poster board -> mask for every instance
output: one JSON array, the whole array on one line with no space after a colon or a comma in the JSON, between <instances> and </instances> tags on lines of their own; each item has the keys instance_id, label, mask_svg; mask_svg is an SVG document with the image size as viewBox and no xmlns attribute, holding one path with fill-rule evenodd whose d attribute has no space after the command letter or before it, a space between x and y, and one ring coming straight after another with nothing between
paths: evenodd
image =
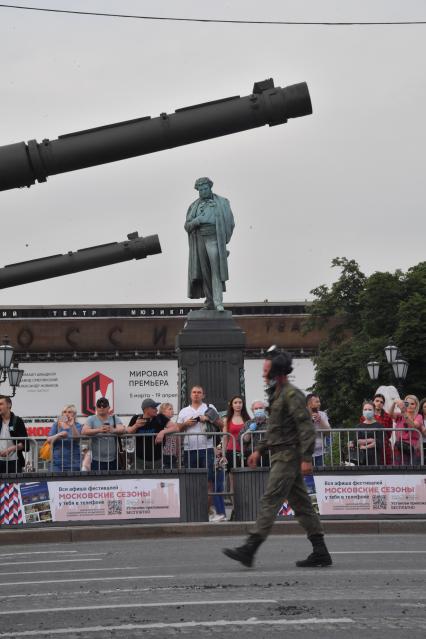
<instances>
[{"instance_id":1,"label":"poster board","mask_svg":"<svg viewBox=\"0 0 426 639\"><path fill-rule=\"evenodd\" d=\"M150 478L137 478L123 479L114 477L98 480L89 477L69 481L61 480L14 483L0 483L0 525L21 524L37 524L53 522L71 523L78 522L90 523L123 520L145 521L163 519L179 520L181 513L179 485L179 479L166 477Z\"/></svg>"}]
</instances>

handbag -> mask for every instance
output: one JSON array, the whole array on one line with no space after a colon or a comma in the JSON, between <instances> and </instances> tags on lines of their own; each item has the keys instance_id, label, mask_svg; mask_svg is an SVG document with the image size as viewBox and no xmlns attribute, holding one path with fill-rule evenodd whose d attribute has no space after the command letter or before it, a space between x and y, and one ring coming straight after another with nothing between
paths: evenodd
<instances>
[{"instance_id":1,"label":"handbag","mask_svg":"<svg viewBox=\"0 0 426 639\"><path fill-rule=\"evenodd\" d=\"M211 437L216 434L220 432L220 427L213 423L219 418L219 414L213 406L209 405L207 409L204 413L204 415L208 420L203 425L205 433L207 437Z\"/></svg>"},{"instance_id":2,"label":"handbag","mask_svg":"<svg viewBox=\"0 0 426 639\"><path fill-rule=\"evenodd\" d=\"M39 458L44 461L50 461L52 457L52 447L50 443L46 440L41 447L39 451Z\"/></svg>"}]
</instances>

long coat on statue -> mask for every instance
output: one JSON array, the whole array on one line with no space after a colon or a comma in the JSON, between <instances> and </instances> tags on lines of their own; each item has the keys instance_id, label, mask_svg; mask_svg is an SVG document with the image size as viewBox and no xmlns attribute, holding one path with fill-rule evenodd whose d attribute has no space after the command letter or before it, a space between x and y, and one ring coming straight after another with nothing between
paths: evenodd
<instances>
[{"instance_id":1,"label":"long coat on statue","mask_svg":"<svg viewBox=\"0 0 426 639\"><path fill-rule=\"evenodd\" d=\"M218 248L220 272L223 289L224 292L226 289L226 281L229 280L227 258L229 254L226 248L226 244L230 241L234 227L234 218L230 206L229 200L216 194L212 194L216 207L216 236ZM188 297L191 299L197 299L205 296L203 288L203 279L200 262L198 255L197 248L196 231L191 232L191 223L197 216L198 206L203 201L199 198L191 204L188 210L184 229L188 232L189 250L188 275Z\"/></svg>"}]
</instances>

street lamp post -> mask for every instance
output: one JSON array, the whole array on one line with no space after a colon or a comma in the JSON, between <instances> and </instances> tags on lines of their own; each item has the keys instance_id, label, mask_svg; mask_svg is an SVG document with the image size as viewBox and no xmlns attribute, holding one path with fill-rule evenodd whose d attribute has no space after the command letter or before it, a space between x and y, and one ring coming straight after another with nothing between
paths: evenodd
<instances>
[{"instance_id":1,"label":"street lamp post","mask_svg":"<svg viewBox=\"0 0 426 639\"><path fill-rule=\"evenodd\" d=\"M405 359L400 356L398 349L392 342L384 349L387 361L391 366L396 380L398 391L401 395L402 391L403 385L407 375L409 364ZM367 364L367 369L371 380L377 380L379 376L380 366L379 362L371 360Z\"/></svg>"},{"instance_id":2,"label":"street lamp post","mask_svg":"<svg viewBox=\"0 0 426 639\"><path fill-rule=\"evenodd\" d=\"M367 366L368 372L371 380L377 380L379 375L380 366L379 362L375 361L368 361Z\"/></svg>"},{"instance_id":3,"label":"street lamp post","mask_svg":"<svg viewBox=\"0 0 426 639\"><path fill-rule=\"evenodd\" d=\"M398 356L398 347L394 345L391 340L391 343L387 346L384 349L386 357L388 363L392 365L396 360Z\"/></svg>"},{"instance_id":4,"label":"street lamp post","mask_svg":"<svg viewBox=\"0 0 426 639\"><path fill-rule=\"evenodd\" d=\"M8 379L9 384L13 390L11 397L14 397L16 393L16 388L20 385L24 371L18 368L18 364L16 362L12 368L12 364L14 352L13 347L9 344L7 336L5 336L2 345L0 345L0 384L4 383Z\"/></svg>"},{"instance_id":5,"label":"street lamp post","mask_svg":"<svg viewBox=\"0 0 426 639\"><path fill-rule=\"evenodd\" d=\"M393 371L397 382L398 391L401 393L404 382L406 378L409 365L407 361L401 358L397 358L392 364Z\"/></svg>"}]
</instances>

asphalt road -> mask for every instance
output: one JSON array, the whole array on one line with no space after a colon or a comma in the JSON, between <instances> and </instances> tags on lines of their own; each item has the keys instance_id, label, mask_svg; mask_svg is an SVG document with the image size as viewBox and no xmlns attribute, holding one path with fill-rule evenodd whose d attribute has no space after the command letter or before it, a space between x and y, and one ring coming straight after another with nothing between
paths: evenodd
<instances>
[{"instance_id":1,"label":"asphalt road","mask_svg":"<svg viewBox=\"0 0 426 639\"><path fill-rule=\"evenodd\" d=\"M332 638L337 637L401 639L405 634L411 639L425 636L426 620L426 541L422 535L335 535L327 538L335 566L324 569L296 569L294 559L305 557L309 550L308 542L300 536L273 536L262 546L254 569L246 569L225 557L220 551L223 546L236 544L236 537L145 540L19 546L0 547L0 638L30 637L45 638L123 639L184 636L189 637L229 635L236 638L287 637Z\"/></svg>"}]
</instances>

